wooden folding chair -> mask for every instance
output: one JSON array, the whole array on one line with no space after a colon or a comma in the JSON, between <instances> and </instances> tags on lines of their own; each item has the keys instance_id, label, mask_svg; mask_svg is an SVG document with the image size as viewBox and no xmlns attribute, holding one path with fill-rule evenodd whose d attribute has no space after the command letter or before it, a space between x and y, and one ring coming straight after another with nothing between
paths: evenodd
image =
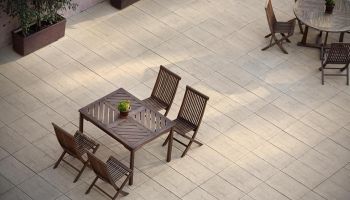
<instances>
[{"instance_id":1,"label":"wooden folding chair","mask_svg":"<svg viewBox=\"0 0 350 200\"><path fill-rule=\"evenodd\" d=\"M322 47L321 51L322 57L321 66L318 70L322 71L322 86L324 83L324 76L346 76L347 80L347 85L349 85L349 73L350 53L350 43L332 43L329 49ZM341 72L345 70L346 70L346 74L328 74L324 73L325 69L340 69ZM343 64L346 66L342 67L325 67L329 64Z\"/></svg>"},{"instance_id":2,"label":"wooden folding chair","mask_svg":"<svg viewBox=\"0 0 350 200\"><path fill-rule=\"evenodd\" d=\"M186 144L179 140L175 138L173 139L186 147L181 157L184 157L189 149L193 142L201 146L203 144L195 139L203 117L207 102L210 99L207 96L197 91L189 86L186 86L186 91L177 117L175 120L176 124L173 131L177 133L183 137L190 140L188 144ZM169 136L162 145L165 146L169 140ZM192 136L188 136L187 133L191 132L192 130L193 132Z\"/></svg>"},{"instance_id":3,"label":"wooden folding chair","mask_svg":"<svg viewBox=\"0 0 350 200\"><path fill-rule=\"evenodd\" d=\"M157 111L163 110L164 108L165 112L165 116L167 115L169 111L176 93L181 77L167 69L163 66L160 66L160 68L151 96L148 98L143 100L143 102L152 108Z\"/></svg>"},{"instance_id":4,"label":"wooden folding chair","mask_svg":"<svg viewBox=\"0 0 350 200\"><path fill-rule=\"evenodd\" d=\"M83 158L83 155L87 152L91 150L94 154L96 152L100 145L85 135L78 131L76 132L74 136L73 136L66 131L60 127L53 123L52 124L58 141L63 149L63 152L56 163L55 164L53 168L56 169L59 164L62 161L69 165L70 166L74 169L78 171L78 174L74 180L74 182L76 182L82 174L85 169L88 165L88 164L87 160ZM64 157L66 153L82 162L84 166L80 169L77 168L65 160L64 161Z\"/></svg>"},{"instance_id":5,"label":"wooden folding chair","mask_svg":"<svg viewBox=\"0 0 350 200\"><path fill-rule=\"evenodd\" d=\"M293 19L287 22L278 22L276 19L271 2L271 0L268 0L265 9L267 17L267 19L271 33L265 36L265 38L271 37L269 45L263 48L262 51L263 51L277 44L277 45L285 54L289 54L288 53L282 45L283 41L286 41L290 43L290 41L288 38L294 34L295 20L296 19ZM278 39L276 35L278 33L283 37L279 39Z\"/></svg>"},{"instance_id":6,"label":"wooden folding chair","mask_svg":"<svg viewBox=\"0 0 350 200\"><path fill-rule=\"evenodd\" d=\"M110 156L106 163L103 162L99 159L89 152L88 153L88 159L91 166L96 175L96 177L91 184L85 194L88 194L92 188L94 186L109 197L113 199L113 200L116 199L119 194L126 195L128 195L128 193L124 191L123 192L123 188L129 179L131 174L132 170L127 167L116 159L114 157ZM115 195L113 196L112 196L106 192L101 188L95 184L98 179L100 179L108 183L113 186L113 188L117 191ZM116 182L122 178L124 176L126 176L126 178L123 182L119 188L116 184Z\"/></svg>"}]
</instances>

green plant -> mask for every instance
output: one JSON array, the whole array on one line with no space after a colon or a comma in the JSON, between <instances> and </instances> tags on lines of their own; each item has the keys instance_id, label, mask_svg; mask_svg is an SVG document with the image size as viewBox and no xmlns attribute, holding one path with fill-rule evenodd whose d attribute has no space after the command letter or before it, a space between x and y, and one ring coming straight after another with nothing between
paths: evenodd
<instances>
[{"instance_id":1,"label":"green plant","mask_svg":"<svg viewBox=\"0 0 350 200\"><path fill-rule=\"evenodd\" d=\"M328 5L335 5L335 0L325 0L327 6Z\"/></svg>"},{"instance_id":2,"label":"green plant","mask_svg":"<svg viewBox=\"0 0 350 200\"><path fill-rule=\"evenodd\" d=\"M57 13L60 11L64 11L68 9L76 10L77 4L72 2L74 0L0 0L0 9L8 15L14 18L18 18L23 35L26 36L30 34L31 32L35 32L41 30L45 25L49 25L54 23L58 21L61 17ZM45 24L42 23L45 22Z\"/></svg>"},{"instance_id":3,"label":"green plant","mask_svg":"<svg viewBox=\"0 0 350 200\"><path fill-rule=\"evenodd\" d=\"M125 100L121 101L118 105L118 110L121 112L127 112L131 109L130 102L131 101Z\"/></svg>"}]
</instances>

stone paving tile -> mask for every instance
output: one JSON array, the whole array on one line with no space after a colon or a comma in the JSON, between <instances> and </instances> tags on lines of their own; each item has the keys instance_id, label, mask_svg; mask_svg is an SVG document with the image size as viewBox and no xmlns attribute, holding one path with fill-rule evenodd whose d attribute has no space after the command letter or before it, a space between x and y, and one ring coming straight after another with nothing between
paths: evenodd
<instances>
[{"instance_id":1,"label":"stone paving tile","mask_svg":"<svg viewBox=\"0 0 350 200\"><path fill-rule=\"evenodd\" d=\"M95 199L109 199L94 188L88 196L84 194L95 174L88 168L77 184L72 182L76 173L63 162L58 169L52 169L52 165L62 152L53 131L51 121L74 133L78 125L78 109L122 86L141 99L150 96L160 64L183 77L168 116L172 119L176 118L187 84L210 97L197 138L202 142L203 146L193 145L186 157L180 158L184 147L174 142L172 163L165 163L166 149L161 146L165 136L148 144L136 153L135 185L125 187L130 194L121 198L126 200L165 199L209 199L274 200L294 199L307 200L349 199L350 142L350 90L341 77L329 77L325 78L325 85L321 85L319 67L319 50L296 46L301 37L297 26L291 44L285 44L289 54L284 54L276 47L261 51L268 41L263 36L268 33L263 0L234 1L230 0L142 0L121 11L115 11L109 1L102 1L86 11L68 18L65 37L52 44L24 57L18 56L9 45L0 50L0 199L13 200L57 199L62 200ZM90 123L85 123L85 133L102 144L96 155L105 160L112 154L127 165L130 153L120 144ZM281 0L272 2L277 18L283 20L294 18L292 0ZM330 34L329 42L337 41L338 34ZM113 193L112 188L99 181L100 186ZM310 31L310 38L317 36L318 31ZM349 42L350 38L345 35L345 41ZM76 165L76 160L69 158Z\"/></svg>"}]
</instances>

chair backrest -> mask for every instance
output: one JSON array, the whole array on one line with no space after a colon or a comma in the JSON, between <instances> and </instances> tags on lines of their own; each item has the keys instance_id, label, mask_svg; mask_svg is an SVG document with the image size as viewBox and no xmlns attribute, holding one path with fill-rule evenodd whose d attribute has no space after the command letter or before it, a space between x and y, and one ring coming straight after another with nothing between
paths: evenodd
<instances>
[{"instance_id":1,"label":"chair backrest","mask_svg":"<svg viewBox=\"0 0 350 200\"><path fill-rule=\"evenodd\" d=\"M69 133L54 123L52 123L52 124L54 128L55 133L58 140L58 141L63 149L73 156L79 156L81 155L77 152L75 140L73 136Z\"/></svg>"},{"instance_id":2,"label":"chair backrest","mask_svg":"<svg viewBox=\"0 0 350 200\"><path fill-rule=\"evenodd\" d=\"M207 96L197 91L189 86L186 86L186 90L185 93L177 118L184 120L188 122L198 128L201 122L206 106L207 102L210 99Z\"/></svg>"},{"instance_id":3,"label":"chair backrest","mask_svg":"<svg viewBox=\"0 0 350 200\"><path fill-rule=\"evenodd\" d=\"M267 2L265 8L267 19L269 26L271 32L274 32L274 24L277 23L277 22L273 9L272 5L271 0L267 0Z\"/></svg>"},{"instance_id":4,"label":"chair backrest","mask_svg":"<svg viewBox=\"0 0 350 200\"><path fill-rule=\"evenodd\" d=\"M181 77L167 69L163 66L160 66L160 68L151 96L155 98L169 107L171 106L177 90L179 82L181 79Z\"/></svg>"},{"instance_id":5,"label":"chair backrest","mask_svg":"<svg viewBox=\"0 0 350 200\"><path fill-rule=\"evenodd\" d=\"M350 61L350 43L332 43L327 56L326 63L331 64L348 64Z\"/></svg>"},{"instance_id":6,"label":"chair backrest","mask_svg":"<svg viewBox=\"0 0 350 200\"><path fill-rule=\"evenodd\" d=\"M108 172L107 165L91 153L89 152L87 152L89 162L91 166L91 167L97 176L103 180L109 183L112 183L111 178Z\"/></svg>"}]
</instances>

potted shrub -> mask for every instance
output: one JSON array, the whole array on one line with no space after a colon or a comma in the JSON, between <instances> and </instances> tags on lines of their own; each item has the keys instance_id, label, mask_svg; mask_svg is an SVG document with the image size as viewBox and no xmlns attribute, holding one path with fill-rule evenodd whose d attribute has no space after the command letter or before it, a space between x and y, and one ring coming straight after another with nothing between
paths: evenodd
<instances>
[{"instance_id":1,"label":"potted shrub","mask_svg":"<svg viewBox=\"0 0 350 200\"><path fill-rule=\"evenodd\" d=\"M58 14L59 11L63 11L67 9L71 9L75 10L77 4L73 3L73 0L0 0L0 9L10 16L19 20L20 28L12 32L12 37L13 49L18 53L22 55L26 55L35 51L55 41L64 36L65 32L65 26L66 22L65 18Z\"/></svg>"},{"instance_id":2,"label":"potted shrub","mask_svg":"<svg viewBox=\"0 0 350 200\"><path fill-rule=\"evenodd\" d=\"M111 0L111 2L112 6L113 6L119 9L122 9L130 5L131 5L136 2L140 0Z\"/></svg>"},{"instance_id":3,"label":"potted shrub","mask_svg":"<svg viewBox=\"0 0 350 200\"><path fill-rule=\"evenodd\" d=\"M118 109L120 113L120 117L122 118L126 118L127 117L129 112L131 109L130 101L126 100L121 101L118 105Z\"/></svg>"},{"instance_id":4,"label":"potted shrub","mask_svg":"<svg viewBox=\"0 0 350 200\"><path fill-rule=\"evenodd\" d=\"M335 0L325 0L326 10L325 8L325 13L332 14L335 4Z\"/></svg>"}]
</instances>

